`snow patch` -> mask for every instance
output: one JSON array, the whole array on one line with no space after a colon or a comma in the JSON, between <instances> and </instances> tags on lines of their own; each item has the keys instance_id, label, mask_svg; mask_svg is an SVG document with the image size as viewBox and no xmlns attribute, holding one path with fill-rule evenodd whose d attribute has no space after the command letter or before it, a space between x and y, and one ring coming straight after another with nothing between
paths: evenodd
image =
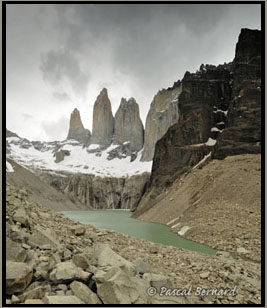
<instances>
[{"instance_id":1,"label":"snow patch","mask_svg":"<svg viewBox=\"0 0 267 308\"><path fill-rule=\"evenodd\" d=\"M179 216L169 221L166 225L169 225L173 223L181 217Z\"/></svg>"},{"instance_id":2,"label":"snow patch","mask_svg":"<svg viewBox=\"0 0 267 308\"><path fill-rule=\"evenodd\" d=\"M72 153L68 156L65 156L63 161L59 163L55 163L55 159L53 151L53 147L44 152L41 152L32 147L28 149L21 148L19 144L10 144L10 152L9 157L19 162L26 167L47 169L53 171L59 172L60 171L66 171L74 173L93 174L103 177L127 177L136 174L140 174L146 172L151 172L152 162L141 162L140 159L143 151L137 152L137 158L132 162L130 162L130 156L122 159L116 158L111 160L107 160L108 153L119 145L112 145L104 151L101 152L102 156L95 156L95 153L88 153L86 148L79 144L75 145L65 143L61 149L68 150Z\"/></svg>"},{"instance_id":3,"label":"snow patch","mask_svg":"<svg viewBox=\"0 0 267 308\"><path fill-rule=\"evenodd\" d=\"M180 231L177 233L182 236L190 229L192 228L188 226L183 226L185 227L182 227Z\"/></svg>"},{"instance_id":4,"label":"snow patch","mask_svg":"<svg viewBox=\"0 0 267 308\"><path fill-rule=\"evenodd\" d=\"M7 161L6 162L6 172L14 172L14 170L11 164Z\"/></svg>"},{"instance_id":5,"label":"snow patch","mask_svg":"<svg viewBox=\"0 0 267 308\"><path fill-rule=\"evenodd\" d=\"M211 132L218 132L222 133L224 131L222 130L221 130L216 127L212 127L211 130Z\"/></svg>"},{"instance_id":6,"label":"snow patch","mask_svg":"<svg viewBox=\"0 0 267 308\"><path fill-rule=\"evenodd\" d=\"M203 163L207 160L207 158L211 156L211 151L209 154L205 155L203 159L196 164L192 169L194 169L201 165Z\"/></svg>"},{"instance_id":7,"label":"snow patch","mask_svg":"<svg viewBox=\"0 0 267 308\"><path fill-rule=\"evenodd\" d=\"M100 147L100 145L98 144L90 144L88 148L88 150L93 150L101 148Z\"/></svg>"},{"instance_id":8,"label":"snow patch","mask_svg":"<svg viewBox=\"0 0 267 308\"><path fill-rule=\"evenodd\" d=\"M174 228L180 225L180 223L178 223L174 225L170 228Z\"/></svg>"},{"instance_id":9,"label":"snow patch","mask_svg":"<svg viewBox=\"0 0 267 308\"><path fill-rule=\"evenodd\" d=\"M208 146L214 146L215 145L217 141L215 139L209 138L207 142L205 144Z\"/></svg>"},{"instance_id":10,"label":"snow patch","mask_svg":"<svg viewBox=\"0 0 267 308\"><path fill-rule=\"evenodd\" d=\"M216 113L220 112L225 114L226 117L228 113L228 110L224 111L224 110L217 109L217 107L213 107L216 109L212 112L215 113Z\"/></svg>"}]
</instances>

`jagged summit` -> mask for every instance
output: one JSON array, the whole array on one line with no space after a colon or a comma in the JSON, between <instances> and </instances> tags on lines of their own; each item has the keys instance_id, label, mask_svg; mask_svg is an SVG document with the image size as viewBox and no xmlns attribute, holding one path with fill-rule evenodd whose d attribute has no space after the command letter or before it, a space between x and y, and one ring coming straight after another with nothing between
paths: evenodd
<instances>
[{"instance_id":1,"label":"jagged summit","mask_svg":"<svg viewBox=\"0 0 267 308\"><path fill-rule=\"evenodd\" d=\"M68 134L67 139L73 139L81 142L86 143L88 142L91 136L91 132L87 129L85 129L82 123L79 110L76 107L71 114L70 121L70 125Z\"/></svg>"},{"instance_id":2,"label":"jagged summit","mask_svg":"<svg viewBox=\"0 0 267 308\"><path fill-rule=\"evenodd\" d=\"M139 107L134 98L130 98L128 101L122 97L120 105L115 115L114 136L114 144L122 144L129 141L129 146L132 151L139 151L143 148L144 136L144 128L140 116L139 111Z\"/></svg>"},{"instance_id":3,"label":"jagged summit","mask_svg":"<svg viewBox=\"0 0 267 308\"><path fill-rule=\"evenodd\" d=\"M159 90L157 94L154 97L152 102L146 119L145 130L144 148L141 160L144 161L150 161L153 159L155 146L156 142L165 134L170 126L177 122L179 117L178 110L178 106L179 96L183 87L179 81L171 88Z\"/></svg>"},{"instance_id":4,"label":"jagged summit","mask_svg":"<svg viewBox=\"0 0 267 308\"><path fill-rule=\"evenodd\" d=\"M94 105L93 114L93 124L92 137L90 143L93 144L97 144L101 145L105 147L109 146L112 142L114 129L114 120L111 107L111 103L109 99L107 89L103 88L97 98Z\"/></svg>"}]
</instances>

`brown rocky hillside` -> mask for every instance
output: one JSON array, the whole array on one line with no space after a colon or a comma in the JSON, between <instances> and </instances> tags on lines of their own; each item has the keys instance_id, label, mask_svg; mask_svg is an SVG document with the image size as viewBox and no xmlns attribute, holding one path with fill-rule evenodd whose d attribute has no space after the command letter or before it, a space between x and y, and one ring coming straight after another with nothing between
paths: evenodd
<instances>
[{"instance_id":1,"label":"brown rocky hillside","mask_svg":"<svg viewBox=\"0 0 267 308\"><path fill-rule=\"evenodd\" d=\"M201 166L184 175L178 179L160 195L151 201L147 202L151 195L147 195L147 199L143 199L134 215L138 219L168 224L174 232L182 232L181 234L187 238L200 242L206 243L216 248L242 254L247 257L260 261L261 243L260 245L261 233L261 155L246 154L246 155L229 156L222 160L214 160L210 162L202 168ZM182 228L186 226L191 229ZM185 229L189 230L184 233Z\"/></svg>"}]
</instances>

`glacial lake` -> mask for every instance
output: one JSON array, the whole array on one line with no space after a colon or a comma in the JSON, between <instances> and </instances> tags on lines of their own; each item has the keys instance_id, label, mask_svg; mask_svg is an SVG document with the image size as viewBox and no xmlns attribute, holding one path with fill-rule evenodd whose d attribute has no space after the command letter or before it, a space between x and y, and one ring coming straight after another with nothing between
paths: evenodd
<instances>
[{"instance_id":1,"label":"glacial lake","mask_svg":"<svg viewBox=\"0 0 267 308\"><path fill-rule=\"evenodd\" d=\"M89 224L97 228L110 230L129 235L133 237L143 239L160 244L178 247L211 255L215 255L216 250L206 245L195 242L184 238L170 231L169 227L161 224L142 221L130 217L132 212L124 210L75 210L71 211L61 211L65 216L75 221L85 224Z\"/></svg>"}]
</instances>

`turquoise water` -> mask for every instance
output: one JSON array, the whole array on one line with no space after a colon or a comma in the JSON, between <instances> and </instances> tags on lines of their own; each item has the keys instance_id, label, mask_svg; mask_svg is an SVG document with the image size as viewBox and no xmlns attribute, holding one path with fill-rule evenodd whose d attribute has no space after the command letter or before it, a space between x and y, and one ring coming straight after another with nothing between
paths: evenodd
<instances>
[{"instance_id":1,"label":"turquoise water","mask_svg":"<svg viewBox=\"0 0 267 308\"><path fill-rule=\"evenodd\" d=\"M69 218L80 223L93 225L93 227L111 230L138 238L144 239L153 242L182 248L212 255L216 253L216 250L208 246L188 240L171 232L167 226L156 223L147 222L135 219L130 217L132 213L130 211L120 210L77 210L73 211L63 211L62 213Z\"/></svg>"}]
</instances>

